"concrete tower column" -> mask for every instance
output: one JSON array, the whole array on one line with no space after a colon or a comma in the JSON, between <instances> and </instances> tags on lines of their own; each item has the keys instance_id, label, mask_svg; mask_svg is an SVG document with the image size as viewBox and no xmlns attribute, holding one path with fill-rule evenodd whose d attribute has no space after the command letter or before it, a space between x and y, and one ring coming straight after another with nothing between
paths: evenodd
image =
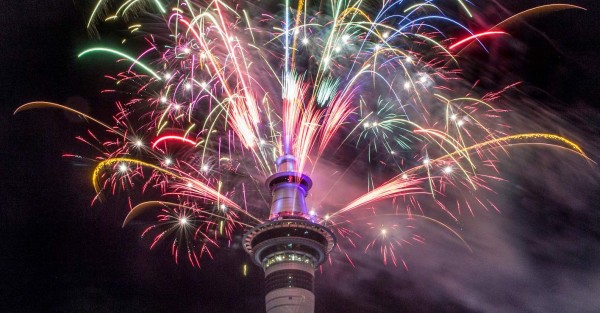
<instances>
[{"instance_id":1,"label":"concrete tower column","mask_svg":"<svg viewBox=\"0 0 600 313\"><path fill-rule=\"evenodd\" d=\"M267 313L285 313L314 312L314 303L315 299L313 291L314 287L314 270L311 264L303 263L298 263L286 262L273 265L265 269L265 301Z\"/></svg>"}]
</instances>

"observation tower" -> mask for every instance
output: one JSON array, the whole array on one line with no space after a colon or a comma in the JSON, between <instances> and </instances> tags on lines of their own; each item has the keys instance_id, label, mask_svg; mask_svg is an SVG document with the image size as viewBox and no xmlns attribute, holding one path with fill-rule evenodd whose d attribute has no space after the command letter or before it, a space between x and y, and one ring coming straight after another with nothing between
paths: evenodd
<instances>
[{"instance_id":1,"label":"observation tower","mask_svg":"<svg viewBox=\"0 0 600 313\"><path fill-rule=\"evenodd\" d=\"M312 186L312 182L309 177L297 171L296 160L292 155L284 155L276 160L277 173L269 177L266 182L272 193L269 221L252 228L244 235L243 242L244 248L256 264L262 267L265 273L265 300L267 313L310 313L314 312L315 297L313 292L314 288L314 277L315 269L324 262L335 244L335 238L332 232L327 228L314 222L306 206L305 197Z\"/></svg>"}]
</instances>

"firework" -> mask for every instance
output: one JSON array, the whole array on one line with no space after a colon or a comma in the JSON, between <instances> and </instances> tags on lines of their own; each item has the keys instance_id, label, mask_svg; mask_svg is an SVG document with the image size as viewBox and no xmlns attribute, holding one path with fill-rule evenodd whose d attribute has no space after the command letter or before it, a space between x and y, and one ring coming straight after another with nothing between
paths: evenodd
<instances>
[{"instance_id":1,"label":"firework","mask_svg":"<svg viewBox=\"0 0 600 313\"><path fill-rule=\"evenodd\" d=\"M211 257L213 248L230 244L234 233L272 219L266 211L270 191L262 185L268 176L284 171L274 163L280 157L293 157L296 164L290 171L328 176L330 183L314 181L321 191L307 198L310 214L304 218L329 228L339 239L335 252L352 263L348 251L378 251L383 263L407 267L399 251L404 245L423 244L425 240L409 222L415 219L425 219L463 238L440 220L459 221L461 214L482 210L499 210L486 196L495 181L502 180L498 162L514 147L541 145L568 150L587 159L578 145L562 137L546 133L514 134L501 118L510 109L502 102L501 93L478 90L461 78L461 66L470 50L485 49L487 41L510 40L510 25L530 15L579 7L557 4L534 8L500 21L488 30L473 32L460 20L470 18L474 7L466 1L386 1L368 6L362 2L339 1L328 3L288 2L269 12L247 2L153 1L97 1L87 25L93 33L101 23L128 23L129 34L121 48L91 47L78 55L87 61L97 54L112 55L119 64L126 64L121 72L108 74L116 88L104 91L120 95L112 124L58 104L38 101L21 106L17 111L43 107L63 109L97 124L79 139L97 148L98 154L88 157L98 161L92 179L98 197L135 190L127 195L132 205L123 225L143 215L154 215L154 222L143 231L143 236L152 238L151 248L166 241L176 261L183 257L196 267L203 256ZM343 179L362 182L351 193L335 189Z\"/></svg>"}]
</instances>

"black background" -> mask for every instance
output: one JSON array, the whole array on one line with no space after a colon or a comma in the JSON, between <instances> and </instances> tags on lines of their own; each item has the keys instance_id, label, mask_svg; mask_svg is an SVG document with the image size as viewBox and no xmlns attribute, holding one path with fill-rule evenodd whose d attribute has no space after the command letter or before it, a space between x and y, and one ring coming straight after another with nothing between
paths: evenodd
<instances>
[{"instance_id":1,"label":"black background","mask_svg":"<svg viewBox=\"0 0 600 313\"><path fill-rule=\"evenodd\" d=\"M264 306L261 270L250 265L248 278L242 275L241 266L250 259L240 250L224 249L217 253L215 262L204 262L201 270L174 263L166 250L148 250L148 243L139 239L139 229L119 228L125 212L119 208L120 200L90 206L94 192L89 179L93 167L62 158L61 154L88 149L73 138L87 129L86 122L55 110L38 110L12 115L15 108L28 101L45 100L74 105L108 121L113 101L98 92L110 83L101 76L112 69L110 61L97 64L78 61L76 55L93 41L84 30L87 6L71 1L49 0L2 1L0 12L0 96L0 312L261 312ZM317 312L600 312L600 276L597 269L600 264L600 216L597 212L599 187L597 166L569 164L583 161L573 158L543 158L528 155L531 167L514 169L514 184L498 191L510 193L511 197L500 197L501 213L465 216L466 239L473 244L473 254L434 240L428 245L407 251L410 270L380 266L358 257L356 270L344 265L325 268L317 277ZM524 45L513 61L478 56L494 68L516 61L511 73L525 82L524 93L546 104L542 113L532 110L532 116L558 117L561 121L551 130L575 137L592 157L598 156L600 76L600 3L594 0L569 2L584 6L589 11L567 11L536 18L511 35ZM517 12L549 1L499 1L509 12ZM503 75L482 77L484 84L503 83ZM487 1L476 1L482 7Z\"/></svg>"}]
</instances>

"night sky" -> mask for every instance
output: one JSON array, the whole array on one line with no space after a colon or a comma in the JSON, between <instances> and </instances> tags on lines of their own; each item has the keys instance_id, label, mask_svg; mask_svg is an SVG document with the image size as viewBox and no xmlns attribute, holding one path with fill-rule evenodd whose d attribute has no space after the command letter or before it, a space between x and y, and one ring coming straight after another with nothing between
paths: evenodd
<instances>
[{"instance_id":1,"label":"night sky","mask_svg":"<svg viewBox=\"0 0 600 313\"><path fill-rule=\"evenodd\" d=\"M127 206L122 198L91 206L94 194L90 179L93 166L60 157L65 152L89 152L89 147L73 139L87 130L87 122L54 110L32 110L13 116L12 112L20 105L33 100L46 100L74 106L108 121L115 100L98 92L111 85L102 75L114 72L114 62L81 62L75 55L96 40L87 34L84 23L90 7L71 0L5 0L0 11L0 161L0 312L259 312L263 311L262 273L239 248L218 250L213 261L204 261L201 270L184 263L175 265L167 249L148 250L148 241L139 237L140 227L120 228ZM600 168L566 153L527 149L512 153L503 160L503 170L510 183L499 186L494 199L502 213L484 212L464 216L461 232L474 251L470 252L438 229L422 227L428 244L402 250L410 271L382 265L380 261L356 254L356 269L344 264L324 267L323 274L316 273L316 312L600 312ZM538 17L511 33L510 47L492 47L489 55L475 53L473 64L464 74L472 80L479 80L482 87L494 86L494 90L520 79L524 84L506 96L514 100L517 113L511 118L516 130L546 130L575 139L595 162L600 158L600 0L571 0L566 2L587 7L587 11L571 10ZM552 2L543 0L475 1L492 19L509 14L485 8L491 2L500 2L509 13ZM251 264L247 278L242 275L242 264Z\"/></svg>"}]
</instances>

